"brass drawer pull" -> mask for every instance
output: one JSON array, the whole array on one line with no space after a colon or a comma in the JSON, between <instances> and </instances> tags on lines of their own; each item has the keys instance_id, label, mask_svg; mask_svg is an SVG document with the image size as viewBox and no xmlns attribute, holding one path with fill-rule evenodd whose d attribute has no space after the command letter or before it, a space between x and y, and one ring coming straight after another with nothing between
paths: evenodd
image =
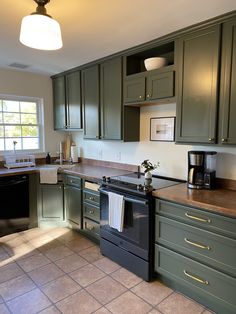
<instances>
[{"instance_id":1,"label":"brass drawer pull","mask_svg":"<svg viewBox=\"0 0 236 314\"><path fill-rule=\"evenodd\" d=\"M72 180L70 180L70 183L74 183L74 181Z\"/></svg>"},{"instance_id":2,"label":"brass drawer pull","mask_svg":"<svg viewBox=\"0 0 236 314\"><path fill-rule=\"evenodd\" d=\"M186 238L184 238L184 241L187 243L202 249L206 249L209 250L212 249L208 246L197 243L190 240Z\"/></svg>"},{"instance_id":3,"label":"brass drawer pull","mask_svg":"<svg viewBox=\"0 0 236 314\"><path fill-rule=\"evenodd\" d=\"M94 212L95 211L91 210L90 209L89 214L94 214Z\"/></svg>"},{"instance_id":4,"label":"brass drawer pull","mask_svg":"<svg viewBox=\"0 0 236 314\"><path fill-rule=\"evenodd\" d=\"M185 216L191 219L203 222L210 223L211 223L211 220L209 219L205 219L195 216L191 215L187 213L185 213Z\"/></svg>"},{"instance_id":5,"label":"brass drawer pull","mask_svg":"<svg viewBox=\"0 0 236 314\"><path fill-rule=\"evenodd\" d=\"M183 271L186 276L194 280L203 284L207 285L210 283L206 280L204 280L202 279L197 277L190 274L185 270Z\"/></svg>"},{"instance_id":6,"label":"brass drawer pull","mask_svg":"<svg viewBox=\"0 0 236 314\"><path fill-rule=\"evenodd\" d=\"M140 94L139 99L142 99L142 96Z\"/></svg>"},{"instance_id":7,"label":"brass drawer pull","mask_svg":"<svg viewBox=\"0 0 236 314\"><path fill-rule=\"evenodd\" d=\"M96 199L93 197L89 197L89 201L90 200L94 201Z\"/></svg>"}]
</instances>

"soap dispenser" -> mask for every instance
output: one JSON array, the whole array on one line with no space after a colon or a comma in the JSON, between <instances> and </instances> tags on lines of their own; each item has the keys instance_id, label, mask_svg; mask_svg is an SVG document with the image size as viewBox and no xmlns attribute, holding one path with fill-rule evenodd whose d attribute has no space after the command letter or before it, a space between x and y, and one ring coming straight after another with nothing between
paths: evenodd
<instances>
[{"instance_id":1,"label":"soap dispenser","mask_svg":"<svg viewBox=\"0 0 236 314\"><path fill-rule=\"evenodd\" d=\"M51 164L51 157L49 153L49 151L46 156L46 160L45 158L46 164Z\"/></svg>"}]
</instances>

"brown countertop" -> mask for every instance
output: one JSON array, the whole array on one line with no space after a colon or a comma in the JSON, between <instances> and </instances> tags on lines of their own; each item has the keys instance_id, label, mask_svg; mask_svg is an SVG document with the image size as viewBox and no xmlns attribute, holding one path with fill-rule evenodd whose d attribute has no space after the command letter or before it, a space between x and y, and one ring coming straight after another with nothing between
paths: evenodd
<instances>
[{"instance_id":1,"label":"brown countertop","mask_svg":"<svg viewBox=\"0 0 236 314\"><path fill-rule=\"evenodd\" d=\"M130 173L130 171L114 168L94 165L84 164L80 163L82 164L77 164L72 167L73 168L67 169L60 169L59 172L62 173L78 176L88 179L93 180L98 180L102 178L102 176L115 176L122 175ZM40 166L39 166L34 167L20 168L8 169L4 168L0 168L0 177L7 176L25 174L35 173L39 172Z\"/></svg>"},{"instance_id":2,"label":"brown countertop","mask_svg":"<svg viewBox=\"0 0 236 314\"><path fill-rule=\"evenodd\" d=\"M209 190L194 190L188 189L186 184L184 183L169 187L158 190L153 192L153 196L166 200L173 201L184 205L188 205L197 207L206 210L236 218L236 191L223 189Z\"/></svg>"}]
</instances>

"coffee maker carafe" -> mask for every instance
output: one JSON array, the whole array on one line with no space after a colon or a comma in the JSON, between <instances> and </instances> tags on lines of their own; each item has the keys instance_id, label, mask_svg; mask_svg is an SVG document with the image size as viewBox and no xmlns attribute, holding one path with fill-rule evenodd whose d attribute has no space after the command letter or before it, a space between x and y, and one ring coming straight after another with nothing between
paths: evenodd
<instances>
[{"instance_id":1,"label":"coffee maker carafe","mask_svg":"<svg viewBox=\"0 0 236 314\"><path fill-rule=\"evenodd\" d=\"M205 152L203 151L189 151L188 154L188 188L195 189L202 189L204 186L204 165L205 159L204 161L205 156Z\"/></svg>"},{"instance_id":2,"label":"coffee maker carafe","mask_svg":"<svg viewBox=\"0 0 236 314\"><path fill-rule=\"evenodd\" d=\"M204 164L205 162L204 168L205 166L204 173L204 188L209 189L214 189L215 187L215 179L216 169L216 158L217 152L213 151L208 151L206 152L205 153L205 159Z\"/></svg>"}]
</instances>

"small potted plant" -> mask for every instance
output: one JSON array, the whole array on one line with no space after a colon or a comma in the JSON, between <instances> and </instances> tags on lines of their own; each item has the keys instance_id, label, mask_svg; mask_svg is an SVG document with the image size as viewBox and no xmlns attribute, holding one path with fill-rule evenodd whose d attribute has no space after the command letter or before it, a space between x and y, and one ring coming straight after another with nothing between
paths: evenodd
<instances>
[{"instance_id":1,"label":"small potted plant","mask_svg":"<svg viewBox=\"0 0 236 314\"><path fill-rule=\"evenodd\" d=\"M152 177L152 173L150 172L157 168L159 167L159 162L155 164L152 164L149 160L149 159L145 160L141 163L141 165L144 169L145 178L147 179L151 179Z\"/></svg>"}]
</instances>

